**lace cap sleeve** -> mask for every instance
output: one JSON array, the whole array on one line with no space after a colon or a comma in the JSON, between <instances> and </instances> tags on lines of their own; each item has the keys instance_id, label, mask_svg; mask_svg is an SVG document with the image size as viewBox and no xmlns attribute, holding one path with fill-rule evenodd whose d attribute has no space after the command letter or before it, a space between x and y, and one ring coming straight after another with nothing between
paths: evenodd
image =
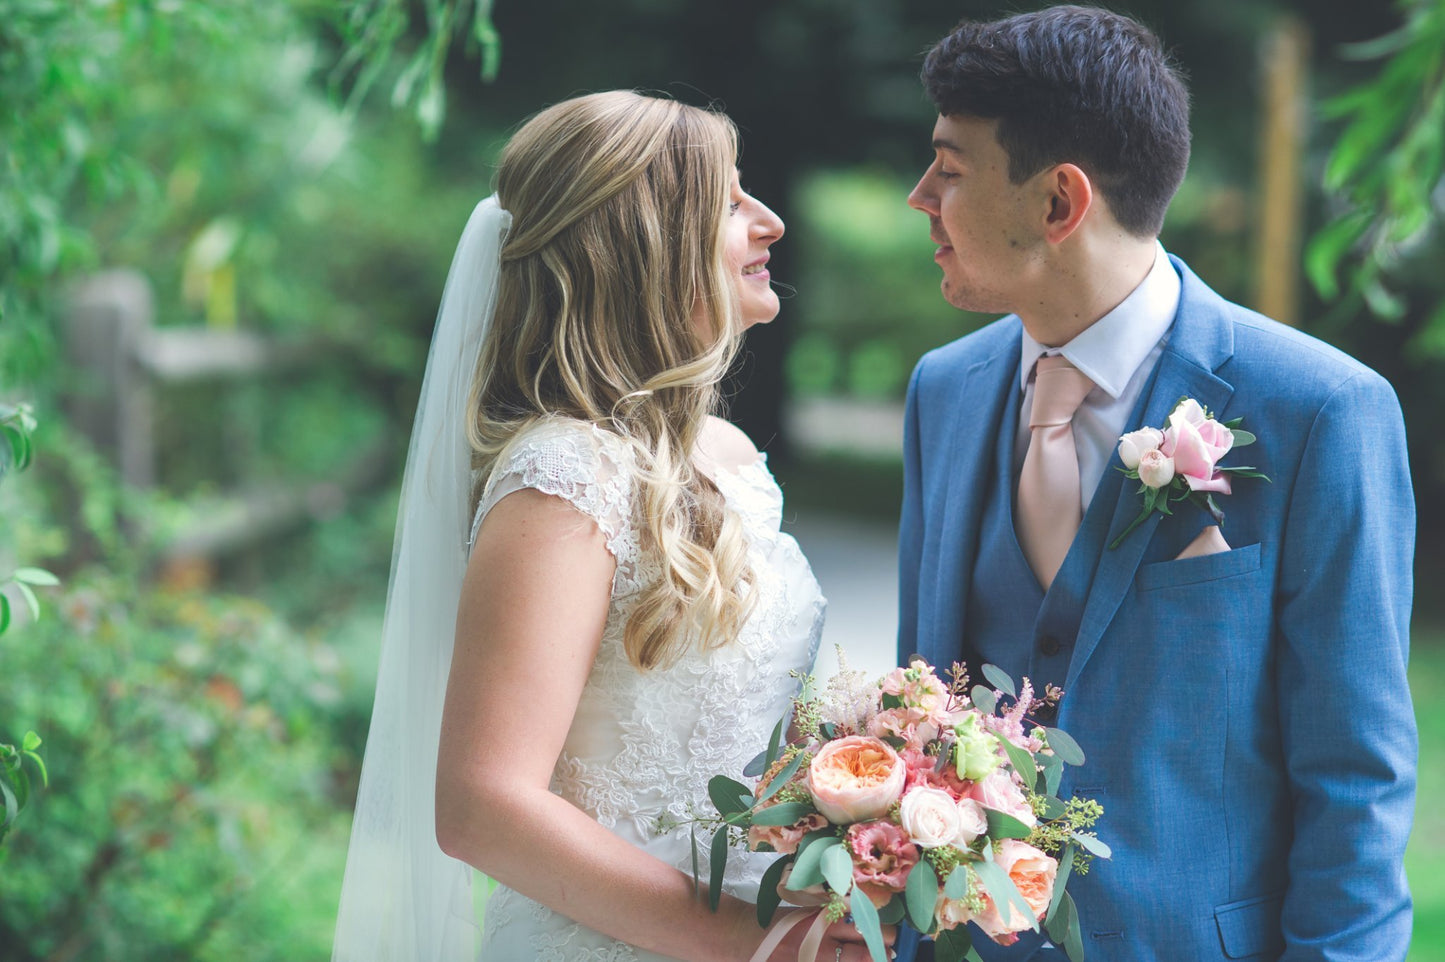
<instances>
[{"instance_id":1,"label":"lace cap sleeve","mask_svg":"<svg viewBox=\"0 0 1445 962\"><path fill-rule=\"evenodd\" d=\"M637 536L632 522L633 502L632 452L624 440L589 423L571 420L546 422L530 430L493 471L485 486L469 535L473 542L488 510L507 495L526 487L563 499L596 522L605 537L608 549L621 565L632 566L638 556Z\"/></svg>"}]
</instances>

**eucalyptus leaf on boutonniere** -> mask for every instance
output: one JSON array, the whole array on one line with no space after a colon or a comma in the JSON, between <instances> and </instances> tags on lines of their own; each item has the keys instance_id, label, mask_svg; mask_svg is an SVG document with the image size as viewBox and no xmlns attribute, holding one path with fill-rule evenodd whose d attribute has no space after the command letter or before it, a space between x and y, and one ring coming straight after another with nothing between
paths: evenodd
<instances>
[{"instance_id":1,"label":"eucalyptus leaf on boutonniere","mask_svg":"<svg viewBox=\"0 0 1445 962\"><path fill-rule=\"evenodd\" d=\"M1220 423L1192 397L1179 400L1163 429L1146 427L1121 436L1118 454L1125 467L1120 469L1128 478L1139 480L1143 503L1140 513L1108 547L1114 549L1154 512L1171 515L1170 502L1190 501L1209 513L1216 524L1222 525L1225 517L1214 496L1231 494L1231 477L1270 479L1251 466L1222 467L1217 462L1232 450L1254 443L1255 435L1240 428L1242 417Z\"/></svg>"}]
</instances>

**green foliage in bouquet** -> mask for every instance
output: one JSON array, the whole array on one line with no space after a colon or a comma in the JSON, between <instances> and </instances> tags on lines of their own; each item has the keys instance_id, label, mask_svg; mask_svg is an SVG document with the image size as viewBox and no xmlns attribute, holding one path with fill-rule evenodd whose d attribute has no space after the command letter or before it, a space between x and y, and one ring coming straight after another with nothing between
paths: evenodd
<instances>
[{"instance_id":1,"label":"green foliage in bouquet","mask_svg":"<svg viewBox=\"0 0 1445 962\"><path fill-rule=\"evenodd\" d=\"M976 918L990 902L1006 917L1017 911L1037 931L1040 918L998 859L1009 840L1018 840L1058 862L1051 898L1041 919L1044 930L1076 962L1084 960L1078 909L1065 887L1071 875L1086 873L1093 857L1109 858L1110 848L1091 831L1103 811L1095 800L1057 797L1065 765L1082 765L1086 759L1078 744L1062 729L1034 724L1025 734L1022 721L1063 695L1054 688L1037 700L1027 679L1020 690L1006 673L989 664L982 669L988 684L968 688L967 672L955 665L946 688L947 712L957 723L922 740L932 770L961 784L983 780L998 771L1011 772L1033 817L982 807L988 827L967 844L918 845L921 855L908 871L905 886L879 907L858 884L849 838L862 824L901 823L900 804L911 790L901 790L884 815L842 821L825 813L806 780L808 768L832 740L862 734L874 719L905 708L905 697L888 693L883 682L867 687L845 667L820 697L807 677L792 713L797 742L785 742L783 721L774 728L767 747L742 773L759 780L755 789L724 774L712 778L708 793L718 817L693 820L694 873L700 862L697 827L711 827L709 898L717 909L729 848L747 841L757 851L775 851L752 831L758 828L803 831L795 846L772 863L762 879L757 908L759 925L770 926L786 893L825 893L824 914L835 921L849 911L875 960L886 959L881 926L905 923L936 939L935 956L943 962L977 959L969 929L956 921L945 925L936 916L940 894ZM927 666L918 661L900 676L912 684L927 675L941 696L945 688ZM901 752L906 742L901 735L872 736ZM976 711L995 718L980 727ZM1014 739L994 732L1013 731Z\"/></svg>"}]
</instances>

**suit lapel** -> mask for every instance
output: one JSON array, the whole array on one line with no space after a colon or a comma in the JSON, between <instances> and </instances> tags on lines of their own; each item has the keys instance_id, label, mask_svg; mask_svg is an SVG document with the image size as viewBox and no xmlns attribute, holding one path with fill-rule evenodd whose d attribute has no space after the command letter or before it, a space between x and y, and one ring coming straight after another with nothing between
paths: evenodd
<instances>
[{"instance_id":1,"label":"suit lapel","mask_svg":"<svg viewBox=\"0 0 1445 962\"><path fill-rule=\"evenodd\" d=\"M1011 398L1017 407L1019 371L1020 339L1016 333L1000 351L967 369L952 400L948 452L939 465L947 478L941 515L939 550L933 590L934 631L931 638L936 652L951 652L950 662L959 650L987 490L990 483L998 434L1010 420L1006 416Z\"/></svg>"},{"instance_id":2,"label":"suit lapel","mask_svg":"<svg viewBox=\"0 0 1445 962\"><path fill-rule=\"evenodd\" d=\"M1193 397L1217 417L1222 417L1234 388L1215 373L1233 354L1233 327L1224 309L1227 303L1205 285L1180 261L1173 259L1182 277L1181 301L1169 339L1161 355L1151 388L1146 389L1141 416L1125 430L1164 425L1177 402L1184 397ZM1156 512L1112 551L1107 546L1133 521L1142 506L1137 482L1125 480L1119 488L1105 538L1105 543L1085 605L1065 684L1067 692L1073 685L1116 614L1163 516ZM1106 470L1114 474L1122 466L1115 451Z\"/></svg>"}]
</instances>

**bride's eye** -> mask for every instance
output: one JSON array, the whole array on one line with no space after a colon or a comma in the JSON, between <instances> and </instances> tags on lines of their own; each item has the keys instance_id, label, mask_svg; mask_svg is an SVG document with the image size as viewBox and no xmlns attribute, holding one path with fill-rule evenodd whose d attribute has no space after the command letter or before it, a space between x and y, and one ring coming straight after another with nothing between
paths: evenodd
<instances>
[{"instance_id":1,"label":"bride's eye","mask_svg":"<svg viewBox=\"0 0 1445 962\"><path fill-rule=\"evenodd\" d=\"M729 215L736 214L742 205L742 201L734 201L729 203Z\"/></svg>"}]
</instances>

